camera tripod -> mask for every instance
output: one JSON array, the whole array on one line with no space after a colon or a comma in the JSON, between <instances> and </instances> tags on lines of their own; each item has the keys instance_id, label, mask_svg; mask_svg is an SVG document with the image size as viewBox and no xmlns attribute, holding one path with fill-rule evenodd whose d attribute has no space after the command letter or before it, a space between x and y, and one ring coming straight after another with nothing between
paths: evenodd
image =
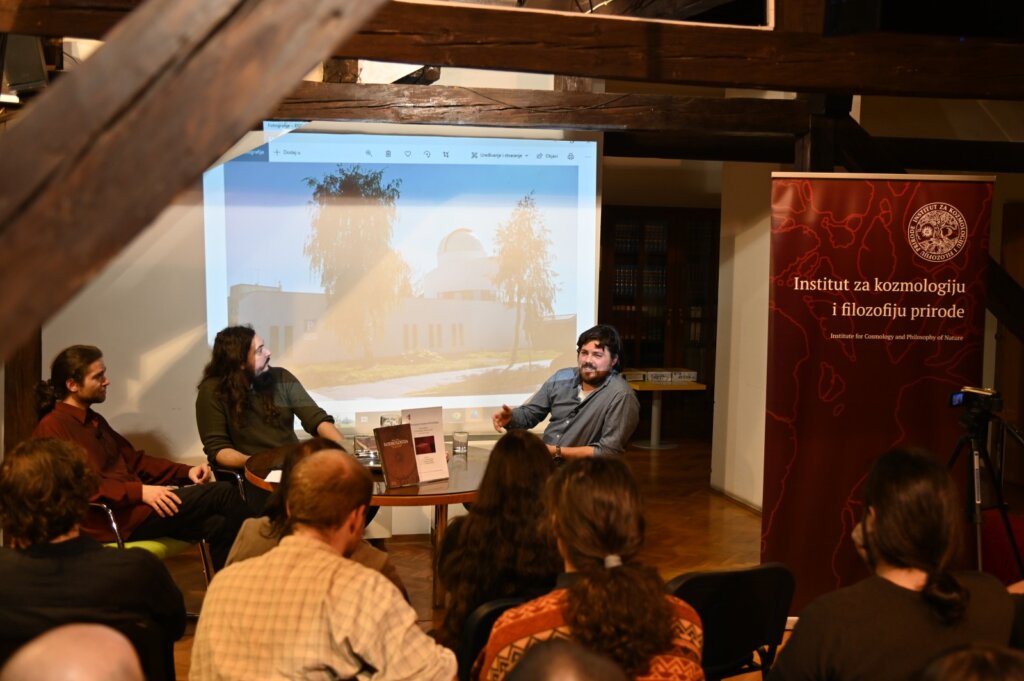
<instances>
[{"instance_id":1,"label":"camera tripod","mask_svg":"<svg viewBox=\"0 0 1024 681\"><path fill-rule=\"evenodd\" d=\"M977 569L982 570L982 506L981 469L983 464L987 472L989 481L996 498L996 506L999 512L1009 544L1010 544L1020 577L1024 580L1024 563L1010 523L1002 491L1002 471L998 481L988 452L986 443L989 422L995 420L1002 426L1002 433L1009 432L1024 446L1024 437L1013 427L987 411L970 410L960 419L967 433L959 438L948 464L948 469L953 470L961 453L969 446L970 450L968 487L970 511L975 530ZM1002 446L1005 447L1005 440L1001 439Z\"/></svg>"}]
</instances>

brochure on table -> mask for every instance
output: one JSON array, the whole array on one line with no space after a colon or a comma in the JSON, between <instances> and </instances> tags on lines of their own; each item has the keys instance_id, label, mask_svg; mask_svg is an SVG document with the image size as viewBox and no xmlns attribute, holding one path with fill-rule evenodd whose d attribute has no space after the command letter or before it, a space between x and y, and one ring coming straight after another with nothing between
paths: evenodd
<instances>
[{"instance_id":1,"label":"brochure on table","mask_svg":"<svg viewBox=\"0 0 1024 681\"><path fill-rule=\"evenodd\" d=\"M449 475L444 439L442 406L402 410L402 422L411 426L416 455L416 461L420 482L448 479Z\"/></svg>"}]
</instances>

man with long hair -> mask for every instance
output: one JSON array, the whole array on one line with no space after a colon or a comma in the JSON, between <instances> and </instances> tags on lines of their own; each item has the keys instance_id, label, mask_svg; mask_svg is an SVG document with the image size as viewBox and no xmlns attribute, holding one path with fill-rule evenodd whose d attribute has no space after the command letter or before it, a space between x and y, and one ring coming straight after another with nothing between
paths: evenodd
<instances>
[{"instance_id":1,"label":"man with long hair","mask_svg":"<svg viewBox=\"0 0 1024 681\"><path fill-rule=\"evenodd\" d=\"M231 326L220 331L216 336L210 362L205 367L196 398L196 420L202 442L210 463L232 468L242 468L249 457L262 451L299 442L294 428L294 418L298 418L309 434L342 443L344 438L334 425L334 419L316 404L295 376L283 368L270 366L271 353L260 336L249 326Z\"/></svg>"},{"instance_id":2,"label":"man with long hair","mask_svg":"<svg viewBox=\"0 0 1024 681\"><path fill-rule=\"evenodd\" d=\"M207 593L193 643L190 677L193 681L229 681L264 678L298 678L451 681L457 669L453 653L433 642L416 624L416 613L404 600L398 589L384 576L349 559L360 542L373 483L369 472L352 457L338 455L337 451L319 451L299 461L292 471L286 499L287 517L285 535L268 553L230 565L217 575Z\"/></svg>"},{"instance_id":3,"label":"man with long hair","mask_svg":"<svg viewBox=\"0 0 1024 681\"><path fill-rule=\"evenodd\" d=\"M82 533L82 524L100 481L81 450L72 443L55 439L29 439L9 451L0 465L0 526L13 548L0 548L0 666L20 645L50 629L73 622L103 623L125 633L137 648L148 679L173 678L173 642L182 636L185 626L184 600L163 563L147 551L107 549Z\"/></svg>"},{"instance_id":4,"label":"man with long hair","mask_svg":"<svg viewBox=\"0 0 1024 681\"><path fill-rule=\"evenodd\" d=\"M238 529L248 513L236 489L227 483L216 483L207 464L192 466L145 454L113 429L92 407L105 401L110 383L101 350L93 346L77 345L64 349L52 362L50 378L37 387L37 407L41 418L33 433L37 437L51 437L75 443L82 448L100 483L91 500L104 503L111 508L123 538L133 540L151 539L166 536L192 541L204 538L209 540L214 567L223 566ZM103 543L116 539L105 518L99 512L87 515L82 527L84 533Z\"/></svg>"},{"instance_id":5,"label":"man with long hair","mask_svg":"<svg viewBox=\"0 0 1024 681\"><path fill-rule=\"evenodd\" d=\"M598 325L580 334L577 343L577 366L560 370L547 380L533 397L521 406L514 408L505 405L492 416L493 427L499 432L503 429L531 429L550 415L550 421L542 437L551 455L557 459L622 453L639 420L639 403L634 391L618 372L621 341L615 328L608 325Z\"/></svg>"}]
</instances>

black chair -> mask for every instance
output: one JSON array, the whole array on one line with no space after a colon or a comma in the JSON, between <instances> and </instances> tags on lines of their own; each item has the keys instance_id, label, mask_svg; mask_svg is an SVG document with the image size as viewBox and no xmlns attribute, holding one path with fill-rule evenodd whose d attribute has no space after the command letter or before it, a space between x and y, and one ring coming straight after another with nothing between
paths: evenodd
<instances>
[{"instance_id":1,"label":"black chair","mask_svg":"<svg viewBox=\"0 0 1024 681\"><path fill-rule=\"evenodd\" d=\"M485 646L494 624L501 614L507 610L527 602L532 597L524 596L492 600L485 603L476 608L465 621L457 650L458 672L459 681L469 681L472 668L475 661L480 652Z\"/></svg>"},{"instance_id":2,"label":"black chair","mask_svg":"<svg viewBox=\"0 0 1024 681\"><path fill-rule=\"evenodd\" d=\"M235 484L243 501L246 501L246 494L245 481L241 472L236 469L221 467L213 467L212 470L215 479L219 481L226 481Z\"/></svg>"},{"instance_id":3,"label":"black chair","mask_svg":"<svg viewBox=\"0 0 1024 681\"><path fill-rule=\"evenodd\" d=\"M686 573L671 580L666 587L671 593L689 604L697 611L702 621L704 636L702 663L707 680L712 681L744 673L760 670L763 678L771 667L784 633L795 584L792 572L782 563L767 563L753 568L723 571Z\"/></svg>"}]
</instances>

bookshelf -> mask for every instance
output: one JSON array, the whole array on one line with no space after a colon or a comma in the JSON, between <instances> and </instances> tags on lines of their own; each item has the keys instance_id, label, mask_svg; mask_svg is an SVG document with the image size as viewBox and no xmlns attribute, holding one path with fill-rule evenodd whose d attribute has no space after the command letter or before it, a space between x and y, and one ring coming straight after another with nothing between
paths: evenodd
<instances>
[{"instance_id":1,"label":"bookshelf","mask_svg":"<svg viewBox=\"0 0 1024 681\"><path fill-rule=\"evenodd\" d=\"M719 211L709 209L619 206L605 206L602 210L602 220L598 310L600 322L615 325L623 340L623 365L627 367L684 367L698 371L698 381L709 385L706 395L692 397L693 404L689 404L684 417L690 429L709 430L713 389L718 275Z\"/></svg>"}]
</instances>

